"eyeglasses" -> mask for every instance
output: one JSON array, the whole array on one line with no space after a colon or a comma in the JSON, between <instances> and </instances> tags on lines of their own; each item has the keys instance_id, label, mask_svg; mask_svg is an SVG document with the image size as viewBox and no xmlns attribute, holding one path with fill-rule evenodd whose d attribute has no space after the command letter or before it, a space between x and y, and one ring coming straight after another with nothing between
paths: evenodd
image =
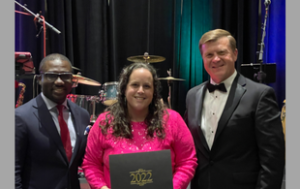
<instances>
[{"instance_id":1,"label":"eyeglasses","mask_svg":"<svg viewBox=\"0 0 300 189\"><path fill-rule=\"evenodd\" d=\"M45 79L49 80L50 81L56 81L59 76L61 80L66 81L70 81L72 78L73 74L71 73L57 73L51 72L48 72L40 74L43 75Z\"/></svg>"}]
</instances>

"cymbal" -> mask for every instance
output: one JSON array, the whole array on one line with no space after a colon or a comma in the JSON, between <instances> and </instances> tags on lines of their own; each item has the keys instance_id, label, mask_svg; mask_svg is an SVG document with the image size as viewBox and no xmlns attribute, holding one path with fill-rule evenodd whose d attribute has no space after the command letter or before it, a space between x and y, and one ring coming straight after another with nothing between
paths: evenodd
<instances>
[{"instance_id":1,"label":"cymbal","mask_svg":"<svg viewBox=\"0 0 300 189\"><path fill-rule=\"evenodd\" d=\"M82 84L94 86L100 86L102 85L98 82L89 78L85 77L84 77L80 75L73 74L73 82L76 82Z\"/></svg>"},{"instance_id":2,"label":"cymbal","mask_svg":"<svg viewBox=\"0 0 300 189\"><path fill-rule=\"evenodd\" d=\"M175 81L185 81L185 79L177 78L175 78L171 76L168 77L160 78L157 79L162 80Z\"/></svg>"},{"instance_id":3,"label":"cymbal","mask_svg":"<svg viewBox=\"0 0 300 189\"><path fill-rule=\"evenodd\" d=\"M140 55L128 57L127 60L133 62L138 62L153 63L161 62L165 60L165 58L161 56L154 55L150 55L146 52L145 51L144 55Z\"/></svg>"},{"instance_id":4,"label":"cymbal","mask_svg":"<svg viewBox=\"0 0 300 189\"><path fill-rule=\"evenodd\" d=\"M73 69L80 71L82 71L80 69L72 66L72 70Z\"/></svg>"}]
</instances>

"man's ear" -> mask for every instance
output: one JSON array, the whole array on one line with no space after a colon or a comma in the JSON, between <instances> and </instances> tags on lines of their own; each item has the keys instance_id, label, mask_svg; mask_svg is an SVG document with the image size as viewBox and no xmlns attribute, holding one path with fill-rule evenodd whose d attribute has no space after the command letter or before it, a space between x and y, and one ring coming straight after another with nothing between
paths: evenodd
<instances>
[{"instance_id":1,"label":"man's ear","mask_svg":"<svg viewBox=\"0 0 300 189\"><path fill-rule=\"evenodd\" d=\"M236 48L234 52L235 58L235 62L237 60L238 54L238 50Z\"/></svg>"},{"instance_id":2,"label":"man's ear","mask_svg":"<svg viewBox=\"0 0 300 189\"><path fill-rule=\"evenodd\" d=\"M41 79L42 79L41 75L37 75L37 80L39 85L41 85Z\"/></svg>"}]
</instances>

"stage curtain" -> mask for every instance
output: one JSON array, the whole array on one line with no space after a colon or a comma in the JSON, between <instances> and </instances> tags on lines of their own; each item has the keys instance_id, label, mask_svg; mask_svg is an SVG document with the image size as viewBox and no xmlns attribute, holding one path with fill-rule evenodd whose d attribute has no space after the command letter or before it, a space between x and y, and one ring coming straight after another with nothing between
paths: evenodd
<instances>
[{"instance_id":1,"label":"stage curtain","mask_svg":"<svg viewBox=\"0 0 300 189\"><path fill-rule=\"evenodd\" d=\"M191 88L201 83L209 78L204 68L198 45L201 35L212 29L221 28L230 31L237 40L238 58L235 66L239 72L242 64L258 63L258 52L260 48L264 10L264 0L243 1L239 0L192 0L188 1L182 0L129 0L125 1L113 0L88 0L84 1L78 0L19 0L20 4L25 4L34 13L40 13L45 17L46 21L62 32L58 34L47 27L47 54L56 52L61 53L70 58L74 67L79 68L82 75L99 82L103 85L107 82L117 81L123 66L132 63L127 60L128 56L143 55L147 50L150 55L156 55L166 57L165 61L152 64L157 70L160 77L168 77L167 71L171 70L172 77L184 79L186 81L161 82L163 87L161 92L164 102L171 95L172 108L183 115L185 108L185 99L187 91ZM269 63L277 62L277 82L271 85L275 90L280 107L285 97L285 0L279 0L271 3L266 31L264 62ZM31 52L34 64L38 72L39 63L43 57L43 33L37 35L42 24L34 23L32 16L27 16L15 13L15 51ZM71 93L83 95L97 95L101 87L90 86L79 84ZM27 85L25 95L24 102L28 101L33 97L32 93L36 90L31 77L25 81ZM16 10L22 10L16 5ZM170 92L168 83L172 88Z\"/></svg>"},{"instance_id":2,"label":"stage curtain","mask_svg":"<svg viewBox=\"0 0 300 189\"><path fill-rule=\"evenodd\" d=\"M286 87L285 89L286 83L286 15L285 11L286 9L286 0L278 0L276 1L270 1L271 3L269 6L268 10L266 26L265 31L266 29L266 35L264 43L265 43L264 54L264 58L263 56L264 63L276 63L276 82L268 85L274 88L280 108L284 107L284 102L286 98ZM262 2L262 15L261 19L263 24L265 18L266 12L264 2Z\"/></svg>"},{"instance_id":3,"label":"stage curtain","mask_svg":"<svg viewBox=\"0 0 300 189\"><path fill-rule=\"evenodd\" d=\"M183 115L185 108L185 97L188 90L193 87L205 81L208 77L206 72L203 66L202 58L198 47L199 41L202 35L207 31L212 29L212 4L211 0L191 0L193 1L176 0L175 13L175 45L174 43L175 51L175 63L174 68L175 72L174 75L180 78L185 79L185 81L176 82L174 85L174 92L176 99L172 99L172 103L176 109Z\"/></svg>"}]
</instances>

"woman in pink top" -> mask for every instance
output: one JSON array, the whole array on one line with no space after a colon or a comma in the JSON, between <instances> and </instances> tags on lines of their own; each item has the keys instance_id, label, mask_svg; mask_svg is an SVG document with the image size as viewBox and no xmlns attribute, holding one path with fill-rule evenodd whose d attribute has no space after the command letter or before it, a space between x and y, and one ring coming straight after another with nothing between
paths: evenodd
<instances>
[{"instance_id":1,"label":"woman in pink top","mask_svg":"<svg viewBox=\"0 0 300 189\"><path fill-rule=\"evenodd\" d=\"M144 63L134 63L124 68L120 76L118 92L118 102L108 107L104 113L100 114L89 133L85 156L82 166L86 178L91 188L92 189L106 189L111 188L109 168L109 155L114 154L156 151L169 149L171 153L173 176L173 185L174 189L186 189L191 179L193 178L197 164L196 154L193 139L189 130L179 113L173 110L164 108L160 100L159 92L160 90L160 82L155 70L150 64Z\"/></svg>"}]
</instances>

